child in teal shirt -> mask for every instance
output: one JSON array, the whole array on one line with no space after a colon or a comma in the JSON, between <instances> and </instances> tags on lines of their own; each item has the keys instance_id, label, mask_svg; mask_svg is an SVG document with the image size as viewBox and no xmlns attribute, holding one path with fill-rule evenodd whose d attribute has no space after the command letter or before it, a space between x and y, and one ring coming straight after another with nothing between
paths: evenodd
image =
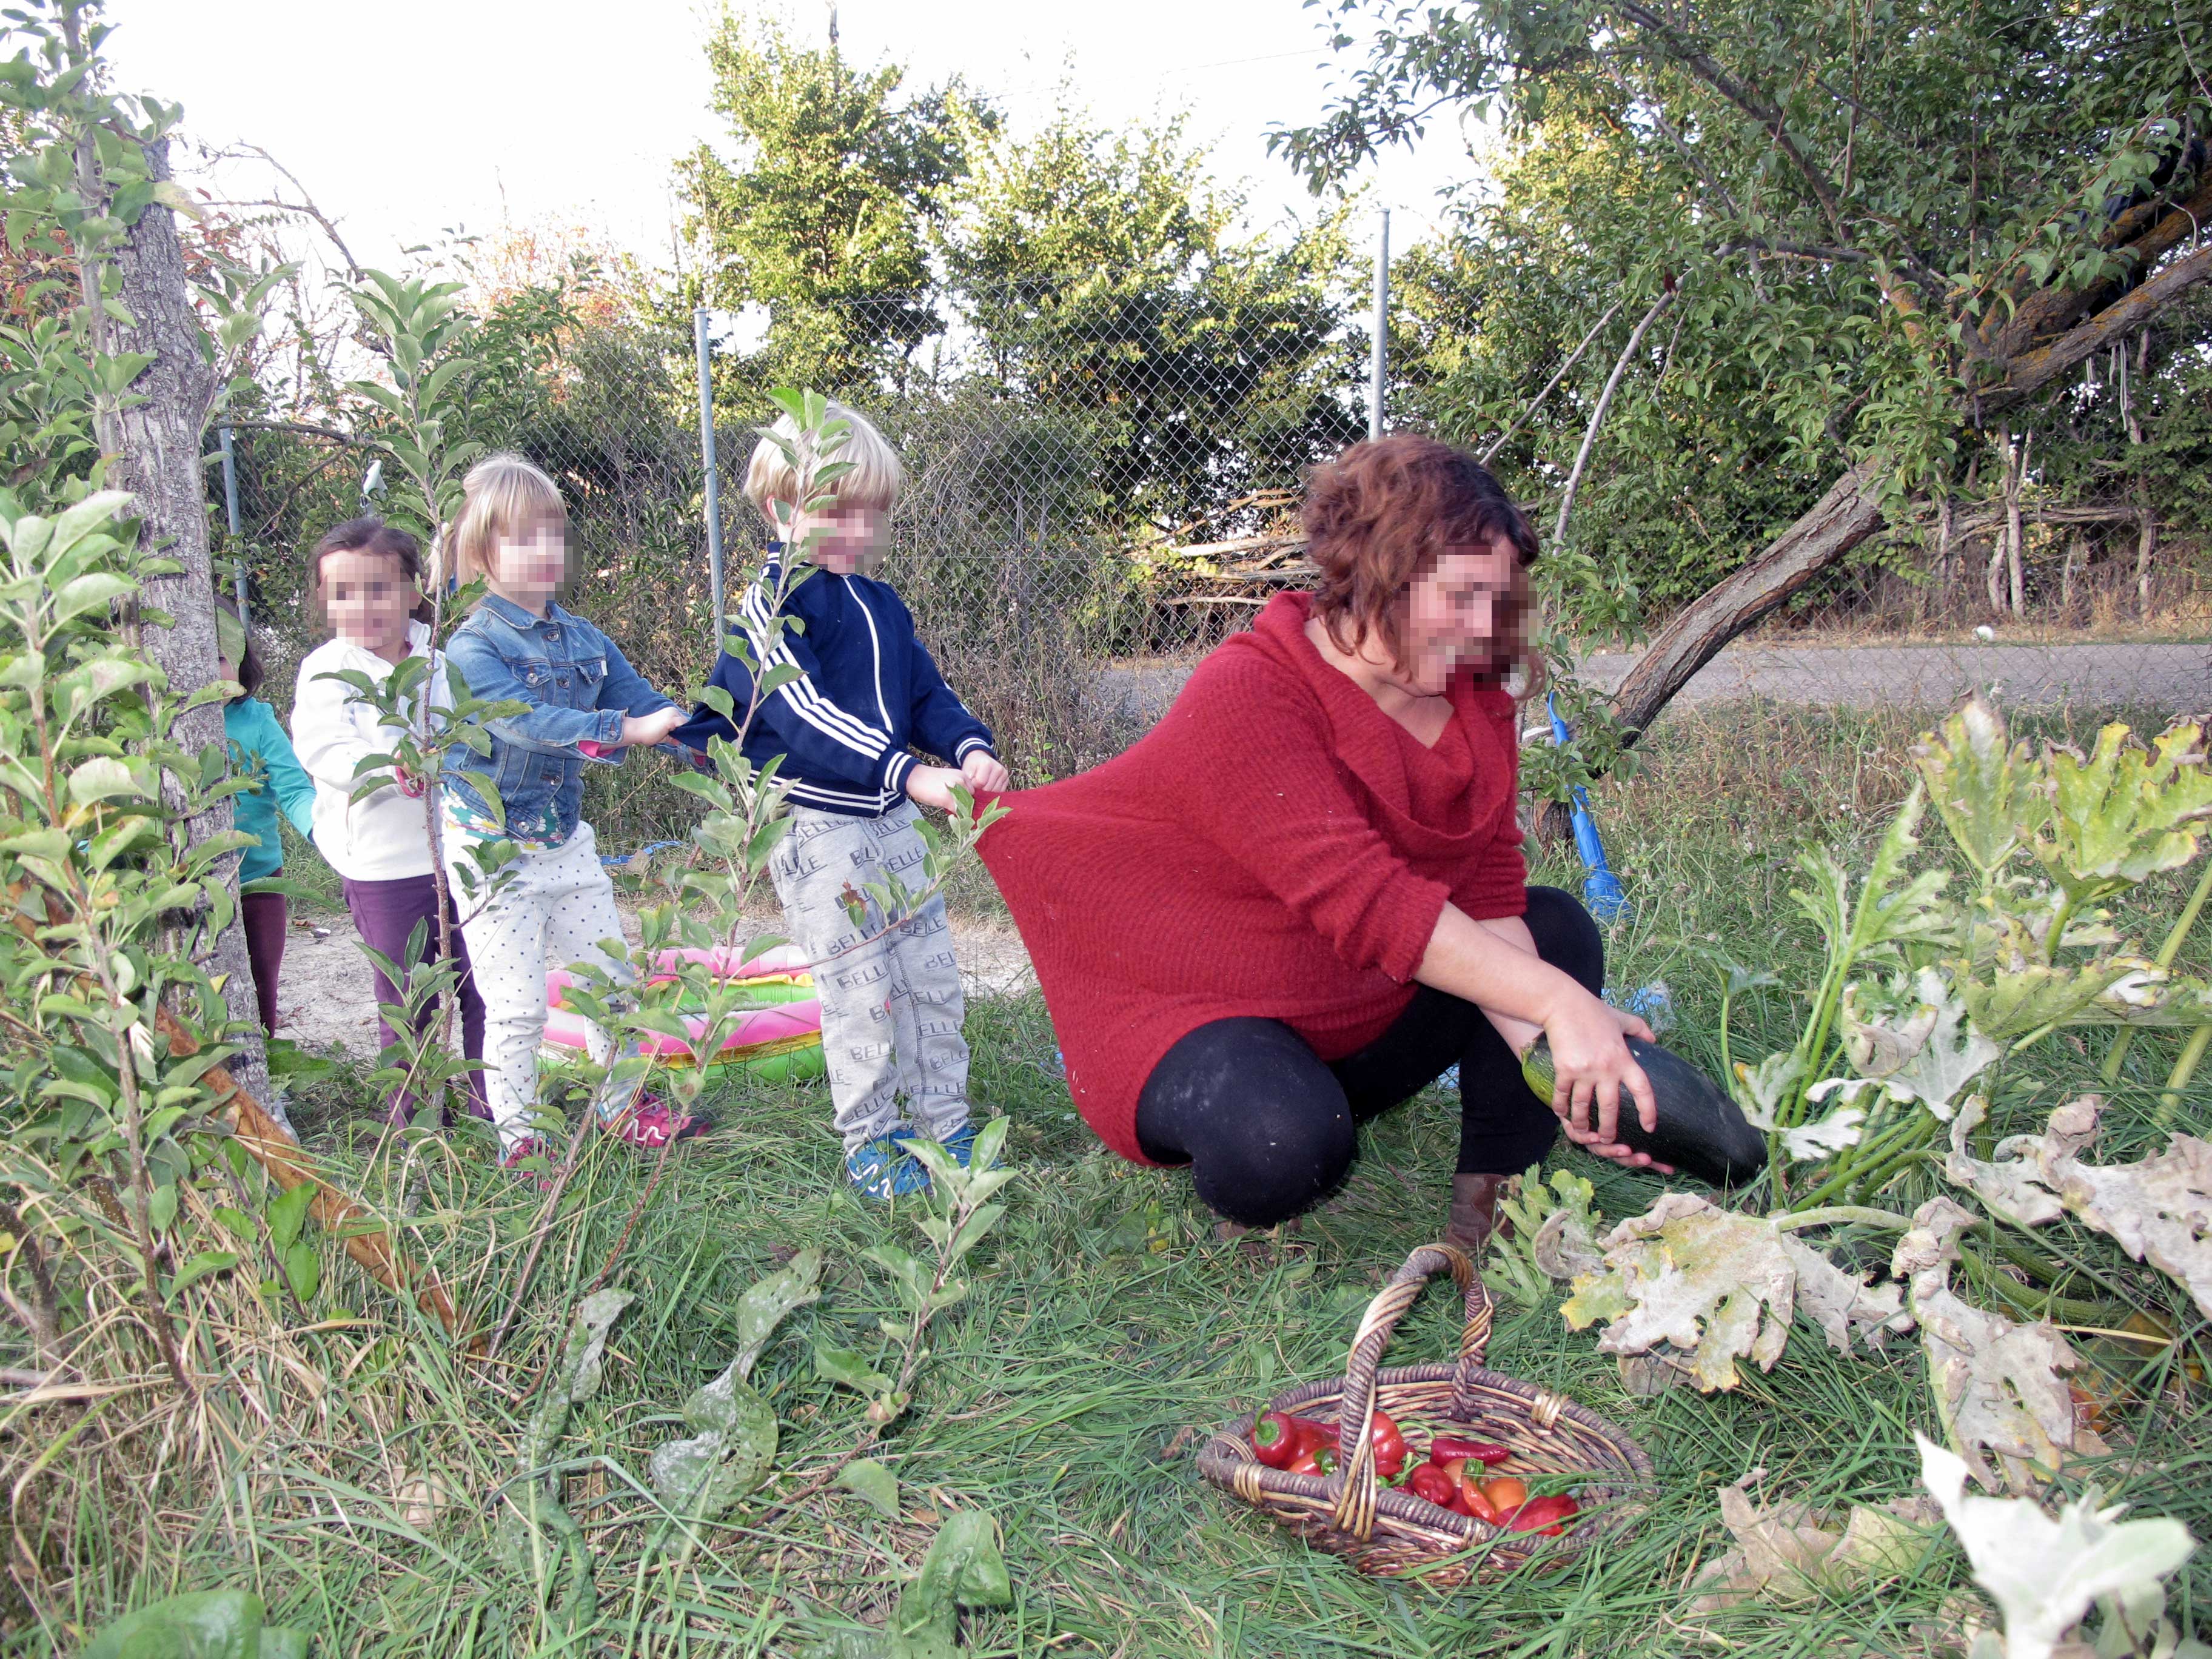
<instances>
[{"instance_id":1,"label":"child in teal shirt","mask_svg":"<svg viewBox=\"0 0 2212 1659\"><path fill-rule=\"evenodd\" d=\"M244 688L224 708L224 728L236 769L258 777L257 786L234 797L235 829L260 841L244 850L238 877L241 885L278 875L283 868L283 854L277 815L280 809L302 836L312 838L312 811L316 786L300 764L272 708L255 696L263 681L263 667L248 632L233 605L217 600L218 673ZM281 893L245 894L240 911L264 1030L273 1030L277 1019L277 984L289 921L287 901Z\"/></svg>"}]
</instances>

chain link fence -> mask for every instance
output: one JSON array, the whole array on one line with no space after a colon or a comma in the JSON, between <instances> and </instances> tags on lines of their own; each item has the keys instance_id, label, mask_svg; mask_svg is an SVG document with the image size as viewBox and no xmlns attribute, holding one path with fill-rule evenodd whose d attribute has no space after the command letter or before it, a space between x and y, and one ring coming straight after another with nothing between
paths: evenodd
<instances>
[{"instance_id":1,"label":"chain link fence","mask_svg":"<svg viewBox=\"0 0 2212 1659\"><path fill-rule=\"evenodd\" d=\"M773 385L810 383L866 410L899 448L911 472L886 568L952 686L991 724L1021 781L1066 775L1119 751L1162 712L1194 660L1307 573L1296 507L1304 471L1366 433L1371 340L1362 296L1238 309L1141 273L1095 272L975 293L938 289L850 301L811 319L812 333L718 356L712 374L730 605L757 565L767 529L741 495L744 468ZM1818 704L1947 703L1969 686L1996 684L2009 699L2157 710L2212 706L2200 544L2126 477L2098 500L2045 483L2032 453L1992 446L1954 502L1917 504L1849 562L1706 669L1684 696L1691 702L1747 696ZM689 316L642 317L535 289L485 307L467 416L474 440L526 454L558 478L572 511L573 606L606 629L652 681L680 700L707 675L714 651L696 362ZM1753 554L1818 494L1820 471L1780 439L1735 453L1684 440L1672 507L1655 514L1649 471L1632 477L1608 429L1580 477L1571 548L1589 559L1587 581L1640 585L1652 610ZM280 708L315 628L304 609L307 550L331 523L377 503L362 484L378 454L374 433L333 421L258 420L241 412L234 426L236 539ZM1599 341L1559 398L1493 461L1547 535L1616 341ZM659 840L690 818L660 767L593 769L589 810L613 847ZM1406 423L1466 438L1433 412L1419 329L1405 319L1407 357L1387 391ZM1655 354L1643 396L1624 398L1613 422L1679 419L1663 398L1668 356ZM1596 686L1617 684L1634 654L1598 642L1583 665ZM219 468L210 465L210 507L228 512Z\"/></svg>"}]
</instances>

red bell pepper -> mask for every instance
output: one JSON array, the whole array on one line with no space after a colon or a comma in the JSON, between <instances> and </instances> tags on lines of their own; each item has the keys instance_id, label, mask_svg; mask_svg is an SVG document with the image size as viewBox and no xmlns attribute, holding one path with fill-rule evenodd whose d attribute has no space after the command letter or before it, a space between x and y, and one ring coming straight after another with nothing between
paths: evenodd
<instances>
[{"instance_id":1,"label":"red bell pepper","mask_svg":"<svg viewBox=\"0 0 2212 1659\"><path fill-rule=\"evenodd\" d=\"M1461 1460L1474 1460L1488 1467L1503 1462L1510 1456L1510 1449L1502 1445L1456 1437L1438 1436L1431 1442L1429 1460L1441 1465Z\"/></svg>"},{"instance_id":2,"label":"red bell pepper","mask_svg":"<svg viewBox=\"0 0 2212 1659\"><path fill-rule=\"evenodd\" d=\"M1290 1415L1286 1420L1297 1429L1301 1449L1316 1449L1322 1446L1334 1446L1337 1440L1337 1432L1334 1427L1304 1416Z\"/></svg>"},{"instance_id":3,"label":"red bell pepper","mask_svg":"<svg viewBox=\"0 0 2212 1659\"><path fill-rule=\"evenodd\" d=\"M1407 1443L1397 1423L1379 1407L1372 1414L1370 1436L1378 1470L1387 1462L1401 1468L1407 1455Z\"/></svg>"},{"instance_id":4,"label":"red bell pepper","mask_svg":"<svg viewBox=\"0 0 2212 1659\"><path fill-rule=\"evenodd\" d=\"M1249 1439L1255 1456L1263 1466L1278 1469L1287 1468L1305 1443L1296 1420L1278 1411L1269 1411L1257 1419Z\"/></svg>"},{"instance_id":5,"label":"red bell pepper","mask_svg":"<svg viewBox=\"0 0 2212 1659\"><path fill-rule=\"evenodd\" d=\"M1314 1452L1310 1449L1302 1449L1297 1456L1287 1466L1286 1472L1304 1474L1317 1474L1321 1473Z\"/></svg>"},{"instance_id":6,"label":"red bell pepper","mask_svg":"<svg viewBox=\"0 0 2212 1659\"><path fill-rule=\"evenodd\" d=\"M1415 1467L1407 1479L1407 1486L1413 1494L1440 1508L1452 1508L1460 1489L1457 1483L1450 1480L1433 1464L1424 1463Z\"/></svg>"},{"instance_id":7,"label":"red bell pepper","mask_svg":"<svg viewBox=\"0 0 2212 1659\"><path fill-rule=\"evenodd\" d=\"M1571 1496L1553 1495L1528 1498L1504 1519L1504 1524L1517 1531L1535 1532L1547 1536L1559 1536L1564 1531L1563 1522L1578 1512L1579 1505Z\"/></svg>"}]
</instances>

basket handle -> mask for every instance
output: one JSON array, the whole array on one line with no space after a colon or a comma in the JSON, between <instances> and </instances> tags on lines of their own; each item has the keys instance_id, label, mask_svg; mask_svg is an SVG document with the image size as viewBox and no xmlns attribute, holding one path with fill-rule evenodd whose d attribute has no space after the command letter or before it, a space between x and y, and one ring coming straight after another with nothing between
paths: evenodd
<instances>
[{"instance_id":1,"label":"basket handle","mask_svg":"<svg viewBox=\"0 0 2212 1659\"><path fill-rule=\"evenodd\" d=\"M1372 1534L1378 1485L1370 1437L1380 1359L1395 1328L1431 1278L1448 1268L1464 1298L1465 1322L1460 1337L1454 1397L1463 1389L1461 1380L1482 1365L1492 1319L1487 1293L1469 1255L1452 1244L1437 1243L1417 1248L1369 1304L1354 1336L1339 1405L1339 1490L1334 1514L1336 1526L1363 1540Z\"/></svg>"}]
</instances>

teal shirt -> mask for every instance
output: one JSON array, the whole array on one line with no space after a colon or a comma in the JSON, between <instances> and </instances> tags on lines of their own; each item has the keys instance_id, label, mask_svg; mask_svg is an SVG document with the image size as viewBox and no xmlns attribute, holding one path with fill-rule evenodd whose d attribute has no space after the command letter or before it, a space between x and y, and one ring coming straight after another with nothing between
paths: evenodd
<instances>
[{"instance_id":1,"label":"teal shirt","mask_svg":"<svg viewBox=\"0 0 2212 1659\"><path fill-rule=\"evenodd\" d=\"M257 787L233 798L236 830L259 837L259 846L245 848L238 878L243 883L276 876L283 868L283 848L276 813L281 810L303 837L312 838L312 808L315 794L315 784L301 766L272 708L257 698L243 698L224 708L224 732L232 749L234 767L258 778Z\"/></svg>"}]
</instances>

